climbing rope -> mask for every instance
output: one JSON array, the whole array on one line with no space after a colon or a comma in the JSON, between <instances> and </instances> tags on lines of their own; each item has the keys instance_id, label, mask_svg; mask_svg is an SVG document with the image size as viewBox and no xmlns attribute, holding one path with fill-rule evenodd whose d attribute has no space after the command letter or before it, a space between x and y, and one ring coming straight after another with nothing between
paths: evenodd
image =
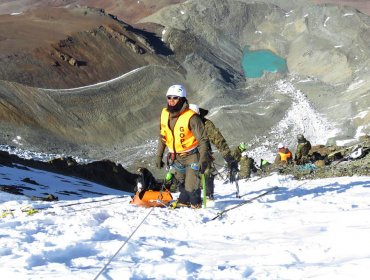
<instances>
[{"instance_id":1,"label":"climbing rope","mask_svg":"<svg viewBox=\"0 0 370 280\"><path fill-rule=\"evenodd\" d=\"M86 204L102 202L115 199L127 198L127 194L123 196L115 197L106 199L96 200L85 202L66 204L48 206L39 208L35 208L31 206L27 206L21 207L21 211L29 216L41 212L45 214L50 214L52 215L57 213L56 211L62 208L66 207L82 205ZM76 212L78 212L92 209L101 208L112 205L117 204L121 204L122 202L123 201L112 202L99 205L96 205L89 207L74 209L73 208L68 210L63 213L58 213L58 216L70 215ZM8 209L4 209L0 215L1 219L9 216L14 217L13 212L17 209L10 209L6 208Z\"/></svg>"},{"instance_id":2,"label":"climbing rope","mask_svg":"<svg viewBox=\"0 0 370 280\"><path fill-rule=\"evenodd\" d=\"M135 233L144 222L147 218L152 212L154 208L153 206L150 211L148 213L140 223L131 234L127 239L116 252L109 260L106 264L95 277L94 280L98 279L98 278L107 268L111 262L118 254L122 249L128 242Z\"/></svg>"}]
</instances>

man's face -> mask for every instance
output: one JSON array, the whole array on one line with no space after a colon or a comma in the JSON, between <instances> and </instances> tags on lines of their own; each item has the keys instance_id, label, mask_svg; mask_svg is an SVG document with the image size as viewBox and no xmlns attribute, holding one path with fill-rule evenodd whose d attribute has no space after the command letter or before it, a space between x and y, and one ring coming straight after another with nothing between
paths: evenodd
<instances>
[{"instance_id":1,"label":"man's face","mask_svg":"<svg viewBox=\"0 0 370 280\"><path fill-rule=\"evenodd\" d=\"M176 96L167 96L167 101L168 105L173 107L174 106L179 102L180 97Z\"/></svg>"}]
</instances>

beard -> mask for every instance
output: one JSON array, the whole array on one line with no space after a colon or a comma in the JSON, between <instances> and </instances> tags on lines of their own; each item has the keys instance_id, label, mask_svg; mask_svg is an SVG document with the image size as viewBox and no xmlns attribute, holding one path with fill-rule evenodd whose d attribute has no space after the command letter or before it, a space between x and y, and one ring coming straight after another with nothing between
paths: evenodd
<instances>
[{"instance_id":1,"label":"beard","mask_svg":"<svg viewBox=\"0 0 370 280\"><path fill-rule=\"evenodd\" d=\"M169 106L171 105L167 104L167 110L171 113L179 112L181 109L185 101L185 98L180 98L178 102L175 106Z\"/></svg>"}]
</instances>

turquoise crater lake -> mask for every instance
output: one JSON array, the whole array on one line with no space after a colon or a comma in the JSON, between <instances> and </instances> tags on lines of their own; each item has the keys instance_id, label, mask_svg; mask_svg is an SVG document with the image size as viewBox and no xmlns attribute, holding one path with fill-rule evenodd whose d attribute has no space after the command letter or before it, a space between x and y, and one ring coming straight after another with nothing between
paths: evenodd
<instances>
[{"instance_id":1,"label":"turquoise crater lake","mask_svg":"<svg viewBox=\"0 0 370 280\"><path fill-rule=\"evenodd\" d=\"M242 66L244 73L245 77L252 78L257 78L262 76L265 71L274 73L279 72L283 72L283 73L287 71L287 67L285 59L282 58L276 55L272 52L268 50L256 50L250 51L247 47L244 51L242 62Z\"/></svg>"}]
</instances>

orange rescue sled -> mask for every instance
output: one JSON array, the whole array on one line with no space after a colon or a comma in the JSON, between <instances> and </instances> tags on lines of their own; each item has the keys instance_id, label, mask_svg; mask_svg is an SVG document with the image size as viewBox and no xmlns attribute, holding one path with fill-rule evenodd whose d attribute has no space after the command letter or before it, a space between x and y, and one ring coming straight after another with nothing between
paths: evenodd
<instances>
[{"instance_id":1,"label":"orange rescue sled","mask_svg":"<svg viewBox=\"0 0 370 280\"><path fill-rule=\"evenodd\" d=\"M147 190L143 190L139 192L137 192L130 202L130 204L132 204L143 207L165 207L169 202L173 200L173 198L170 192L166 190L167 191L159 191Z\"/></svg>"}]
</instances>

